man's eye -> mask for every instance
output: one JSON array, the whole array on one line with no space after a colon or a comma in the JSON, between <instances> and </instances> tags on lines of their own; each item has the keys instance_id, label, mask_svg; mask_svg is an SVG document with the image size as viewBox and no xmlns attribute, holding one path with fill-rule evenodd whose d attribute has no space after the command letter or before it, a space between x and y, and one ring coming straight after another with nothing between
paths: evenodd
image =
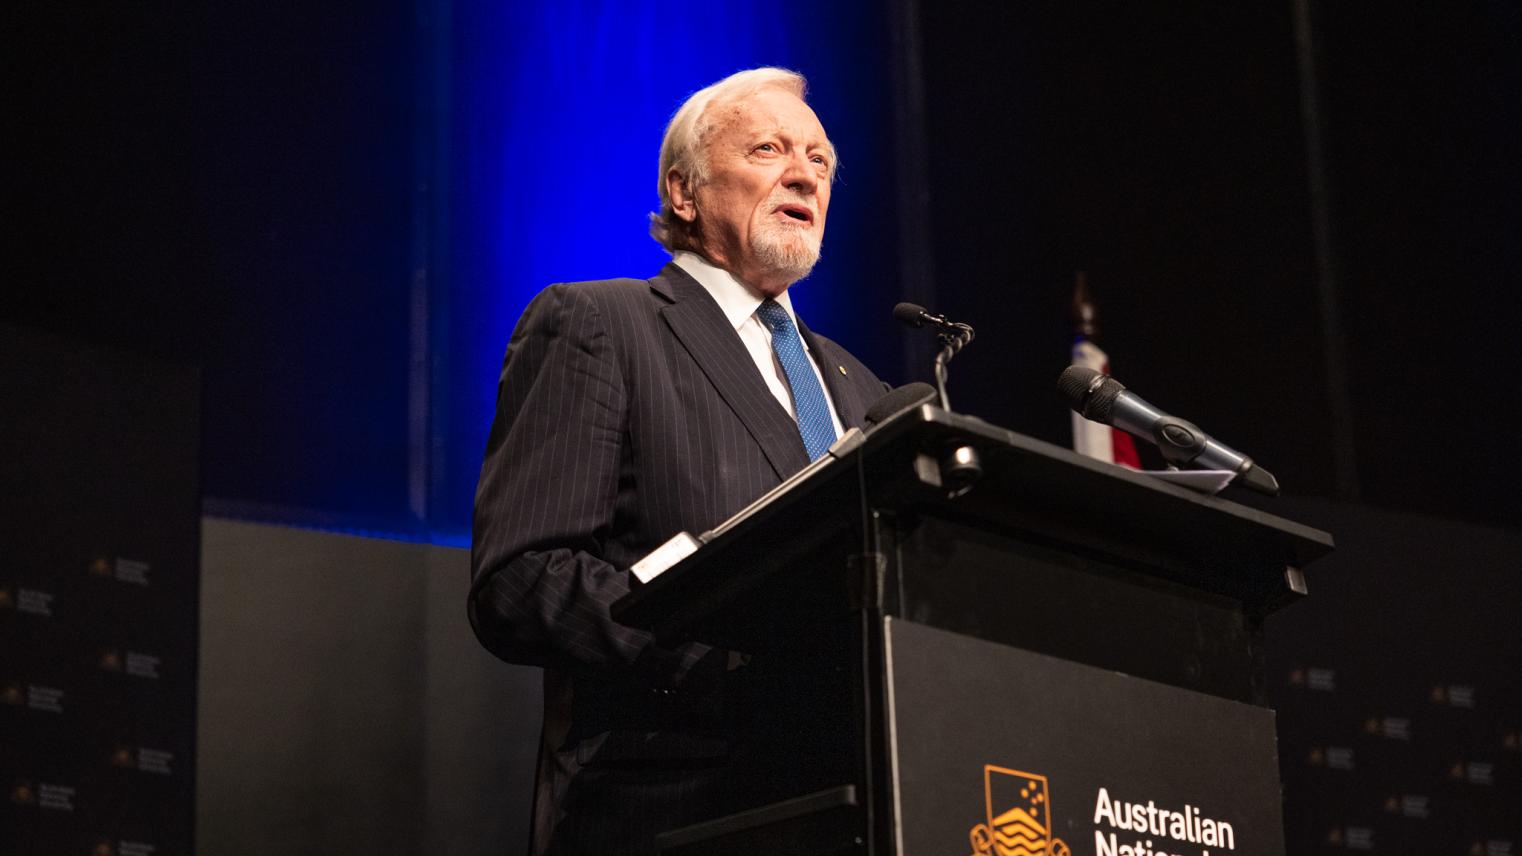
<instances>
[{"instance_id":1,"label":"man's eye","mask_svg":"<svg viewBox=\"0 0 1522 856\"><path fill-rule=\"evenodd\" d=\"M773 152L776 150L774 145L770 143L763 143L755 147L757 151Z\"/></svg>"}]
</instances>

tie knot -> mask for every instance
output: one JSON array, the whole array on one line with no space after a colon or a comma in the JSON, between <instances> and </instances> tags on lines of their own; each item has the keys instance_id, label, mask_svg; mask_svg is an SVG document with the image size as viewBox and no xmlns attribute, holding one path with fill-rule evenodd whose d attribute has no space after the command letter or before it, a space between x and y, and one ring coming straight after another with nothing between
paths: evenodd
<instances>
[{"instance_id":1,"label":"tie knot","mask_svg":"<svg viewBox=\"0 0 1522 856\"><path fill-rule=\"evenodd\" d=\"M773 299L768 298L755 310L758 317L774 334L785 334L794 329L791 319L785 309Z\"/></svg>"}]
</instances>

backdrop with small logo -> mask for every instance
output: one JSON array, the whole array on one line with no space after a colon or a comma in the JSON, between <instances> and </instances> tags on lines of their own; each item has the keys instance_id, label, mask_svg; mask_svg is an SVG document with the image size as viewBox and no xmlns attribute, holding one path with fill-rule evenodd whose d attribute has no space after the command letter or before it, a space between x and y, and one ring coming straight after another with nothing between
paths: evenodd
<instances>
[{"instance_id":1,"label":"backdrop with small logo","mask_svg":"<svg viewBox=\"0 0 1522 856\"><path fill-rule=\"evenodd\" d=\"M1519 856L1522 850L1522 650L1516 612L1522 603L1522 532L1340 503L1291 499L1291 515L1338 532L1339 551L1317 565L1309 597L1268 621L1268 691L1278 714L1287 839L1294 854L1347 854Z\"/></svg>"},{"instance_id":2,"label":"backdrop with small logo","mask_svg":"<svg viewBox=\"0 0 1522 856\"><path fill-rule=\"evenodd\" d=\"M1268 710L900 620L889 620L891 722L898 779L897 808L902 856L967 853L977 856L1064 856L1069 853L1105 856L1202 856L1284 853L1273 714Z\"/></svg>"},{"instance_id":3,"label":"backdrop with small logo","mask_svg":"<svg viewBox=\"0 0 1522 856\"><path fill-rule=\"evenodd\" d=\"M88 854L92 856L175 856L192 850L199 524L199 376L192 371L0 327L0 399L7 409L0 425L3 560L0 564L0 787L0 852L8 854Z\"/></svg>"}]
</instances>

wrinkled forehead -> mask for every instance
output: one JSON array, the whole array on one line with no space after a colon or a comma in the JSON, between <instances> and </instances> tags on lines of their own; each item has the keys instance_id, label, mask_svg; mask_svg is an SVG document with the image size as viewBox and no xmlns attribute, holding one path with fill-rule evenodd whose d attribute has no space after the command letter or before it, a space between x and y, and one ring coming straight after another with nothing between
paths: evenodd
<instances>
[{"instance_id":1,"label":"wrinkled forehead","mask_svg":"<svg viewBox=\"0 0 1522 856\"><path fill-rule=\"evenodd\" d=\"M745 138L759 135L776 134L785 135L805 147L821 146L833 153L834 148L820 120L809 105L792 93L779 88L767 88L736 99L710 105L706 119L711 128L713 141L728 137Z\"/></svg>"}]
</instances>

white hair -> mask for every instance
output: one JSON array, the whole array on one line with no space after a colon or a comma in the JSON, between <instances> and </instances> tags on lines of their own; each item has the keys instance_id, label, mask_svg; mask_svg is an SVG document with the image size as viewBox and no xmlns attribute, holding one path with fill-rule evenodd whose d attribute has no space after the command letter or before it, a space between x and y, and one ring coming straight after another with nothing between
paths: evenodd
<instances>
[{"instance_id":1,"label":"white hair","mask_svg":"<svg viewBox=\"0 0 1522 856\"><path fill-rule=\"evenodd\" d=\"M704 183L708 178L707 142L715 129L714 112L709 108L739 102L765 89L780 89L806 101L807 83L802 74L778 67L761 67L738 72L692 94L674 113L666 127L660 151L658 185L661 210L650 214L650 235L669 251L695 249L693 224L675 216L667 183L667 175L674 167L689 182L689 192ZM831 179L835 171L833 155L831 161Z\"/></svg>"}]
</instances>

